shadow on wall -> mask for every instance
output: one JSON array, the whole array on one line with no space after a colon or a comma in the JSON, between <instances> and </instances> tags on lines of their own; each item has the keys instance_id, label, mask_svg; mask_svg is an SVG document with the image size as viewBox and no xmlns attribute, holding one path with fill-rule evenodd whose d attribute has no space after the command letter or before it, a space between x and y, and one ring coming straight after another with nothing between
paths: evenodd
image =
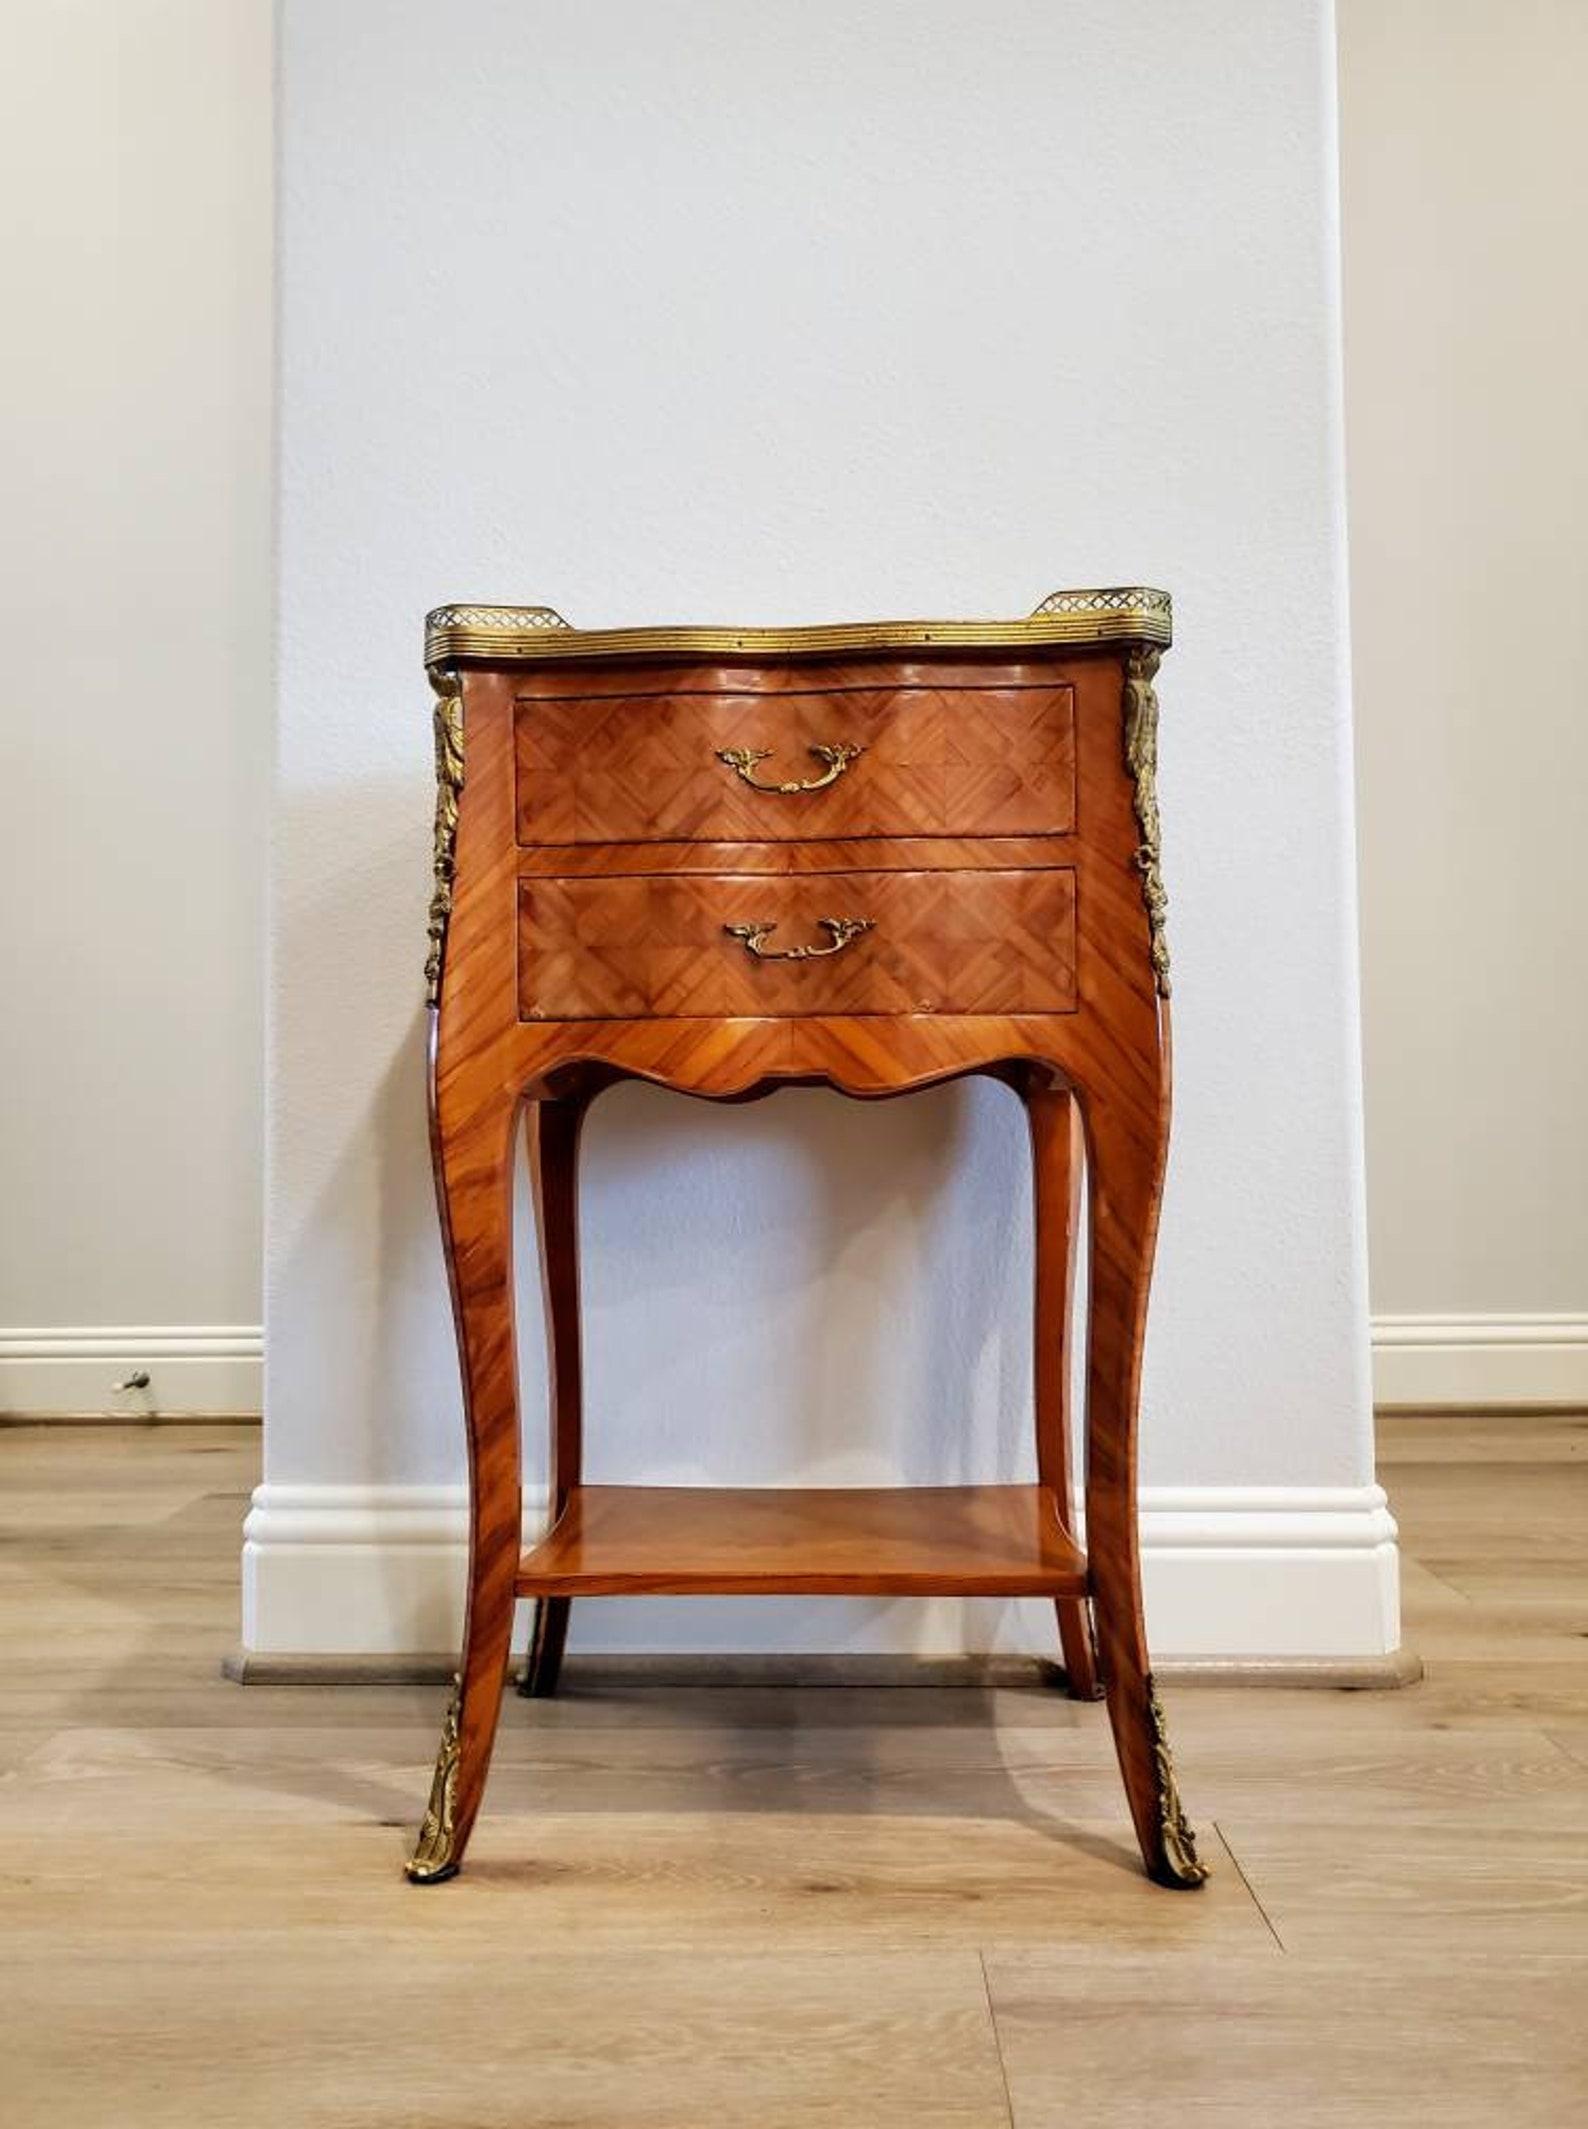
<instances>
[{"instance_id":1,"label":"shadow on wall","mask_svg":"<svg viewBox=\"0 0 1588 2129\"><path fill-rule=\"evenodd\" d=\"M587 1129L583 1196L587 1349L586 1475L593 1482L788 1484L941 1484L1032 1475L1030 1418L1029 1173L1024 1118L1012 1092L991 1082L965 1082L882 1103L860 1103L821 1089L786 1089L751 1107L713 1106L629 1083L598 1100ZM790 1599L605 1600L575 1608L573 1649L953 1649L1019 1646L1051 1653L1052 1608L982 1600ZM539 1383L534 1383L526 1426L538 1469Z\"/></svg>"},{"instance_id":2,"label":"shadow on wall","mask_svg":"<svg viewBox=\"0 0 1588 2129\"><path fill-rule=\"evenodd\" d=\"M942 1484L1030 1476L1030 1184L1025 1120L1008 1088L976 1080L875 1104L794 1088L748 1106L714 1105L627 1083L598 1099L586 1127L581 1179L587 1367L586 1476L593 1482L760 1484ZM277 1176L323 1178L273 1252L267 1403L270 1476L358 1486L461 1486L466 1468L454 1340L434 1205L426 1120L426 1017L418 998L427 871L408 783L354 809L338 805L333 865L318 851L314 896L283 925L283 958L303 992L278 1012L274 1137ZM595 1631L605 1646L833 1647L988 1644L1006 1607L947 1604L884 1632L885 1604L718 1599L642 1606L607 1599L576 1614L576 1646ZM526 1486L544 1484L545 1372L535 1248L520 1157L517 1235ZM412 1006L383 1067L370 1083L371 997L411 982Z\"/></svg>"},{"instance_id":3,"label":"shadow on wall","mask_svg":"<svg viewBox=\"0 0 1588 2129\"><path fill-rule=\"evenodd\" d=\"M583 1180L592 1480L731 1480L751 1484L955 1483L1018 1463L1015 1432L1029 1387L1028 1312L1010 1306L1029 1206L1021 1112L1007 1089L959 1084L884 1103L860 1103L820 1089L787 1089L752 1107L711 1106L630 1083L597 1102L587 1133Z\"/></svg>"},{"instance_id":4,"label":"shadow on wall","mask_svg":"<svg viewBox=\"0 0 1588 2129\"><path fill-rule=\"evenodd\" d=\"M410 757L406 774L361 774L356 784L278 793L274 830L275 950L272 973L268 1200L265 1472L271 1480L364 1486L462 1481L461 1412L450 1310L438 1241L428 1154L422 976L430 869L432 777L428 723L421 714L393 721L392 746Z\"/></svg>"}]
</instances>

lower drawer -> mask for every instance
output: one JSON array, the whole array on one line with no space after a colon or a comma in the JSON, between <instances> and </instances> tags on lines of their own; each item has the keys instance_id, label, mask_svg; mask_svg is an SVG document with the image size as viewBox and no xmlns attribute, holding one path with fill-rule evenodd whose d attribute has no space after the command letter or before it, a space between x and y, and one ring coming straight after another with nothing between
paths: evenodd
<instances>
[{"instance_id":1,"label":"lower drawer","mask_svg":"<svg viewBox=\"0 0 1588 2129\"><path fill-rule=\"evenodd\" d=\"M519 881L518 986L520 1016L529 1020L909 1014L1041 1014L1073 1011L1076 1004L1076 889L1073 869L914 871L853 870L796 876L727 874L524 878Z\"/></svg>"}]
</instances>

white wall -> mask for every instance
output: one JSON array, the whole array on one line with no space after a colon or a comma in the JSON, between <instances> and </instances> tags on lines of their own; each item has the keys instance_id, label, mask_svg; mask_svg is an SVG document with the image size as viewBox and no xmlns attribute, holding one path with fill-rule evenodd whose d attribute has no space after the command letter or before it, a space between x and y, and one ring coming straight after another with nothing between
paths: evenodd
<instances>
[{"instance_id":1,"label":"white wall","mask_svg":"<svg viewBox=\"0 0 1588 2129\"><path fill-rule=\"evenodd\" d=\"M1552 1398L1588 1405L1588 1138L1581 1109L1588 1042L1588 901L1582 885L1583 816L1588 780L1588 622L1581 517L1588 467L1583 395L1588 349L1588 274L1580 225L1588 175L1582 101L1588 78L1588 7L1572 0L1347 0L1341 9L1346 361L1360 790L1371 1235L1381 1394L1415 1401Z\"/></svg>"},{"instance_id":2,"label":"white wall","mask_svg":"<svg viewBox=\"0 0 1588 2129\"><path fill-rule=\"evenodd\" d=\"M286 1L283 32L280 704L271 1006L267 1467L246 1557L246 1638L254 1649L441 1648L455 1635L462 1433L426 1164L419 1009L432 775L419 620L444 597L550 601L579 623L1022 611L1057 584L1150 581L1174 588L1180 639L1165 669L1162 779L1176 972L1179 1109L1144 1399L1151 1627L1165 1652L1376 1653L1397 1639L1391 1530L1371 1484L1340 465L1332 44L1327 9L1244 0L1093 5L513 5ZM868 1110L811 1091L732 1111L624 1089L596 1109L586 1166L592 1465L597 1476L940 1480L1026 1468L1028 1200L1015 1107L983 1086ZM576 1611L576 1645L936 1647L1049 1635L1043 1607L602 1604ZM523 1343L538 1469L540 1356L532 1306Z\"/></svg>"},{"instance_id":3,"label":"white wall","mask_svg":"<svg viewBox=\"0 0 1588 2129\"><path fill-rule=\"evenodd\" d=\"M0 1106L0 1410L258 1409L262 899L270 699L271 69L269 8L245 0L64 0L8 13L0 91L0 175L7 206L4 416L6 716L0 722L5 1100ZM153 1376L148 1398L114 1398L112 1384L140 1362Z\"/></svg>"}]
</instances>

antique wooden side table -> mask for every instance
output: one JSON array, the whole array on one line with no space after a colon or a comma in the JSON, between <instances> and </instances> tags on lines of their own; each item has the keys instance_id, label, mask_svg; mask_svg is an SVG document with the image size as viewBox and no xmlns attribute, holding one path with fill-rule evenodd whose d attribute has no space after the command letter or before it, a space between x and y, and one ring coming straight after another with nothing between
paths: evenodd
<instances>
[{"instance_id":1,"label":"antique wooden side table","mask_svg":"<svg viewBox=\"0 0 1588 2129\"><path fill-rule=\"evenodd\" d=\"M1168 969L1155 782L1157 665L1171 634L1170 599L1149 589L1057 593L1020 621L578 631L548 608L442 607L426 623L438 780L430 956L432 1150L461 1358L470 1466L469 1577L462 1663L409 1876L432 1883L457 1872L482 1798L506 1674L516 1598L538 1600L525 1691L553 1692L573 1598L618 1593L980 1594L1053 1598L1070 1692L1106 1699L1135 1833L1149 1874L1166 1885L1195 1886L1206 1875L1181 1808L1143 1633L1136 1514L1138 1378L1169 1115ZM1007 1082L1028 1111L1035 1180L1035 1484L841 1491L584 1486L575 1154L585 1110L600 1089L629 1076L716 1100L749 1100L788 1083L824 1083L856 1097L888 1097L971 1072ZM511 1231L513 1149L524 1112L545 1295L550 1385L550 1529L523 1553ZM1067 1454L1071 1260L1083 1159L1090 1182L1090 1300L1086 1337L1086 1554L1078 1547Z\"/></svg>"}]
</instances>

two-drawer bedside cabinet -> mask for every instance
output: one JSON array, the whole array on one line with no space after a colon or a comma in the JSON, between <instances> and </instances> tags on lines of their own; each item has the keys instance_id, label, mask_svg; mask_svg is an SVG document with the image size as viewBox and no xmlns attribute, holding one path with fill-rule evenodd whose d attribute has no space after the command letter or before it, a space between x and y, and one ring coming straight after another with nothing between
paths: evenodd
<instances>
[{"instance_id":1,"label":"two-drawer bedside cabinet","mask_svg":"<svg viewBox=\"0 0 1588 2129\"><path fill-rule=\"evenodd\" d=\"M427 618L438 780L430 957L432 1151L460 1350L470 1465L469 1576L462 1662L410 1876L432 1882L456 1873L482 1800L519 1596L537 1600L525 1691L554 1691L572 1599L622 1593L974 1594L1052 1597L1070 1692L1106 1699L1135 1833L1151 1876L1184 1887L1206 1876L1182 1810L1143 1633L1136 1517L1137 1386L1169 1116L1168 968L1155 781L1157 663L1170 638L1170 601L1160 591L1129 589L1055 594L1021 621L575 630L548 608L444 607ZM863 1099L891 1096L972 1072L1004 1080L1028 1112L1035 1178L1035 1484L853 1490L614 1487L583 1485L576 1162L581 1123L594 1095L627 1076L717 1100L749 1100L788 1083L822 1083ZM523 1553L511 1228L513 1151L524 1112L545 1295L550 1396L550 1528ZM1085 1337L1085 1550L1079 1547L1066 1445L1073 1257L1083 1161L1090 1184L1090 1295Z\"/></svg>"}]
</instances>

